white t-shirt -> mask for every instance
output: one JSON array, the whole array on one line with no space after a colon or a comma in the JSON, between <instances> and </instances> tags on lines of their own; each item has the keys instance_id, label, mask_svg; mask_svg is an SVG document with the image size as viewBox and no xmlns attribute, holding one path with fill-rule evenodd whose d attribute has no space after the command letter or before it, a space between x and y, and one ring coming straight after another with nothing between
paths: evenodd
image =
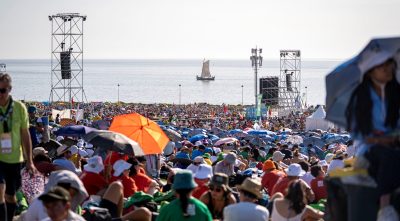
<instances>
[{"instance_id":1,"label":"white t-shirt","mask_svg":"<svg viewBox=\"0 0 400 221\"><path fill-rule=\"evenodd\" d=\"M198 170L199 166L192 164L191 164L185 169L192 171L193 174L196 174L197 170Z\"/></svg>"},{"instance_id":2,"label":"white t-shirt","mask_svg":"<svg viewBox=\"0 0 400 221\"><path fill-rule=\"evenodd\" d=\"M327 170L328 175L332 170L339 168L339 169L344 168L344 164L343 160L335 159L333 160L332 160Z\"/></svg>"},{"instance_id":3,"label":"white t-shirt","mask_svg":"<svg viewBox=\"0 0 400 221\"><path fill-rule=\"evenodd\" d=\"M310 174L312 173L308 172L306 174L299 178L301 179L307 183L309 187L310 185L311 187L311 181L315 178Z\"/></svg>"},{"instance_id":4,"label":"white t-shirt","mask_svg":"<svg viewBox=\"0 0 400 221\"><path fill-rule=\"evenodd\" d=\"M265 221L269 219L269 214L268 210L264 207L256 204L255 203L245 202L241 202L236 204L230 205L226 207L225 208L223 212L224 217L224 221L242 221L246 220L253 221Z\"/></svg>"}]
</instances>

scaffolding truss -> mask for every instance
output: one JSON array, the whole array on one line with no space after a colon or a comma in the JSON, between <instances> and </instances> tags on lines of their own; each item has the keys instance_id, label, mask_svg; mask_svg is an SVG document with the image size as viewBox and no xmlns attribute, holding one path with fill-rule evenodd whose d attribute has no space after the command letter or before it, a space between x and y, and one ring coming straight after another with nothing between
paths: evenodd
<instances>
[{"instance_id":1,"label":"scaffolding truss","mask_svg":"<svg viewBox=\"0 0 400 221\"><path fill-rule=\"evenodd\" d=\"M51 23L51 83L50 102L70 102L71 104L75 102L83 102L87 100L84 90L83 83L83 24L87 17L76 13L61 13L59 14L48 16Z\"/></svg>"},{"instance_id":2,"label":"scaffolding truss","mask_svg":"<svg viewBox=\"0 0 400 221\"><path fill-rule=\"evenodd\" d=\"M301 54L300 50L280 50L280 66L279 89L279 109L280 115L285 115L290 112L301 108L300 89L301 91Z\"/></svg>"}]
</instances>

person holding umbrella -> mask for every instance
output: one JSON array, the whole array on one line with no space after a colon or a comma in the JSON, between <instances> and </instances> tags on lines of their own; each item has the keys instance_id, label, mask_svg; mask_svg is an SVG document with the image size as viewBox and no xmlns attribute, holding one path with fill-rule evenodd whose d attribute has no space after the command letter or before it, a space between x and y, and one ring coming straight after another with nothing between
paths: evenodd
<instances>
[{"instance_id":1,"label":"person holding umbrella","mask_svg":"<svg viewBox=\"0 0 400 221\"><path fill-rule=\"evenodd\" d=\"M377 221L390 220L399 220L399 216L394 207L390 205L390 199L391 193L400 186L400 174L396 171L400 166L400 154L399 119L400 101L398 97L400 93L399 74L398 66L400 61L400 38L373 39L359 55L338 67L326 77L327 87L327 119L349 130L352 134L357 153L355 168L368 168L369 175L374 178L377 184L380 197L380 208Z\"/></svg>"}]
</instances>

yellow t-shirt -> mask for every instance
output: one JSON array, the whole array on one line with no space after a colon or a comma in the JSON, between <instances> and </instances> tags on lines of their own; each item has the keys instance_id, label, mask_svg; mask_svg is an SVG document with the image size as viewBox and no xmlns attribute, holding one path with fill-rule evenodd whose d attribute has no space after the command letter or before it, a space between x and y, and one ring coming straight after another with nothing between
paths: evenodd
<instances>
[{"instance_id":1,"label":"yellow t-shirt","mask_svg":"<svg viewBox=\"0 0 400 221\"><path fill-rule=\"evenodd\" d=\"M3 154L0 151L0 161L7 163L18 163L23 162L24 158L23 159L23 154L21 133L21 129L29 129L29 119L28 115L27 110L24 104L19 101L13 101L14 103L13 109L11 117L11 138L12 144L11 153ZM2 113L5 113L8 105L7 103L6 107L0 106ZM4 134L3 129L2 122L0 122L0 134ZM1 149L1 142L0 147Z\"/></svg>"}]
</instances>

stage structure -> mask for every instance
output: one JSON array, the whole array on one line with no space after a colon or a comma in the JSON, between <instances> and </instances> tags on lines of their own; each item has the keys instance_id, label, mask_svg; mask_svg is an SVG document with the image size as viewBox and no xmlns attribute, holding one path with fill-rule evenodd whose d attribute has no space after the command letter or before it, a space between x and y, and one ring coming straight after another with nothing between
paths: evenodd
<instances>
[{"instance_id":1,"label":"stage structure","mask_svg":"<svg viewBox=\"0 0 400 221\"><path fill-rule=\"evenodd\" d=\"M260 81L259 86L260 84L260 94L262 94L262 103L263 103L267 106L274 107L272 108L277 108L279 103L279 76L266 76L268 77L263 77L259 79Z\"/></svg>"},{"instance_id":2,"label":"stage structure","mask_svg":"<svg viewBox=\"0 0 400 221\"><path fill-rule=\"evenodd\" d=\"M291 111L299 110L301 107L301 99L300 95L301 85L301 54L300 50L280 50L280 66L279 89L279 109L280 115L285 115Z\"/></svg>"},{"instance_id":3,"label":"stage structure","mask_svg":"<svg viewBox=\"0 0 400 221\"><path fill-rule=\"evenodd\" d=\"M87 101L83 85L83 64L83 24L86 19L86 16L75 13L59 13L59 14L48 16L51 23L51 83L50 102L68 102L72 104L75 102L82 102Z\"/></svg>"}]
</instances>

